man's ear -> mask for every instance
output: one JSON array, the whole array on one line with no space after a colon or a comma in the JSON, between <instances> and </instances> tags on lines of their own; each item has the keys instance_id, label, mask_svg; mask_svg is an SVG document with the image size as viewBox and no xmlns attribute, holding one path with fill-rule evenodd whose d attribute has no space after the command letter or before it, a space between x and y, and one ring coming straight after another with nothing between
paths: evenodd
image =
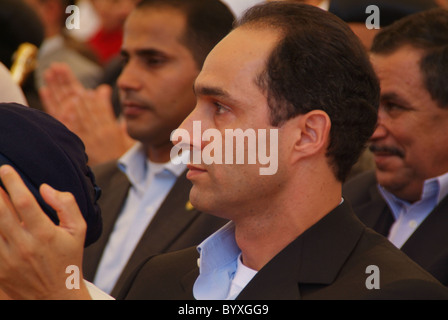
<instances>
[{"instance_id":1,"label":"man's ear","mask_svg":"<svg viewBox=\"0 0 448 320\"><path fill-rule=\"evenodd\" d=\"M327 113L321 110L313 110L305 114L297 116L295 120L295 124L300 134L296 136L296 139L294 145L295 156L296 160L305 157L311 156L321 152L325 153L328 146L331 126L331 121Z\"/></svg>"}]
</instances>

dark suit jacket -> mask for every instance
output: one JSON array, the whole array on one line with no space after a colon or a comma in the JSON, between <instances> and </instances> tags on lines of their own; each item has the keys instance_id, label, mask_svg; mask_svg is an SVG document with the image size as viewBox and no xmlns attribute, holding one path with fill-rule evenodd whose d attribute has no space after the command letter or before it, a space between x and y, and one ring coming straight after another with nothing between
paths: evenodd
<instances>
[{"instance_id":1,"label":"dark suit jacket","mask_svg":"<svg viewBox=\"0 0 448 320\"><path fill-rule=\"evenodd\" d=\"M186 205L191 187L191 182L187 180L185 171L177 180L146 230L111 293L112 296L116 296L128 275L150 255L181 249L198 244L228 221L198 211L195 209L187 210ZM127 196L130 184L126 176L118 169L115 161L96 167L94 171L97 183L102 189L102 193L99 203L102 209L103 221L103 232L99 240L87 248L84 253L83 272L86 280L92 281L94 277L104 249Z\"/></svg>"},{"instance_id":2,"label":"dark suit jacket","mask_svg":"<svg viewBox=\"0 0 448 320\"><path fill-rule=\"evenodd\" d=\"M344 202L297 238L262 268L237 297L238 300L291 299L429 299L448 299L448 290L383 237L361 223L355 216L348 203ZM150 258L138 269L125 286L119 297L127 299L193 299L192 288L198 273L197 259L198 255L195 248L191 248ZM366 281L371 274L366 274L366 268L370 265L376 265L379 269L380 289L367 289Z\"/></svg>"},{"instance_id":3,"label":"dark suit jacket","mask_svg":"<svg viewBox=\"0 0 448 320\"><path fill-rule=\"evenodd\" d=\"M445 285L448 285L448 197L445 197L404 244L401 249L406 254L434 276ZM343 195L352 205L355 212L361 221L378 232L387 236L394 221L391 211L379 192L377 186L377 182L374 171L370 171L359 175L346 183L343 188Z\"/></svg>"}]
</instances>

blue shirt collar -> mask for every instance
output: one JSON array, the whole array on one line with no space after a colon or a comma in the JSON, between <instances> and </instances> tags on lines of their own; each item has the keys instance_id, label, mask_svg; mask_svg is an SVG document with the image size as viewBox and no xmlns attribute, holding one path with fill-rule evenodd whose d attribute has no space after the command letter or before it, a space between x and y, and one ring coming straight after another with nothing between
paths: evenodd
<instances>
[{"instance_id":1,"label":"blue shirt collar","mask_svg":"<svg viewBox=\"0 0 448 320\"><path fill-rule=\"evenodd\" d=\"M402 207L409 207L415 205L419 205L424 202L425 202L433 208L438 205L442 199L448 195L448 173L443 174L443 175L425 180L423 188L422 193L421 199L417 202L412 204L397 197L387 190L380 185L378 185L378 188L383 197L388 204L395 218L398 219L400 212Z\"/></svg>"},{"instance_id":2,"label":"blue shirt collar","mask_svg":"<svg viewBox=\"0 0 448 320\"><path fill-rule=\"evenodd\" d=\"M136 142L118 161L118 166L121 171L125 173L132 185L137 186L145 182L147 176L148 168L152 163L147 158L143 145L139 142ZM178 177L182 174L186 167L187 160L189 156L188 152L186 152L179 156L178 156L181 160L175 165L172 161L152 167L157 168L155 174L166 170Z\"/></svg>"},{"instance_id":3,"label":"blue shirt collar","mask_svg":"<svg viewBox=\"0 0 448 320\"><path fill-rule=\"evenodd\" d=\"M237 245L234 232L235 228L233 222L229 222L224 226L201 243L197 248L200 255L199 264L200 273L194 285L193 290L194 297L199 300L222 300L226 298L229 290L231 281L236 273L238 258L241 252Z\"/></svg>"}]
</instances>

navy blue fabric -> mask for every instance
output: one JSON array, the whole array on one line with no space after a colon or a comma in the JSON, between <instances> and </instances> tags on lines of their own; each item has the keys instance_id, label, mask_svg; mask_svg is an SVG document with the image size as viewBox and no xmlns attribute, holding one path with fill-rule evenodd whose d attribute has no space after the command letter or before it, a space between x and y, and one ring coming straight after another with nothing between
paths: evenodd
<instances>
[{"instance_id":1,"label":"navy blue fabric","mask_svg":"<svg viewBox=\"0 0 448 320\"><path fill-rule=\"evenodd\" d=\"M56 213L41 199L38 190L41 183L46 183L60 191L72 192L87 223L87 230L85 247L98 240L102 230L102 222L100 209L97 203L101 190L96 186L94 176L87 164L87 158L84 145L81 140L61 123L42 111L13 103L0 103L0 164L9 164L16 168L48 216L57 224L59 223Z\"/></svg>"}]
</instances>

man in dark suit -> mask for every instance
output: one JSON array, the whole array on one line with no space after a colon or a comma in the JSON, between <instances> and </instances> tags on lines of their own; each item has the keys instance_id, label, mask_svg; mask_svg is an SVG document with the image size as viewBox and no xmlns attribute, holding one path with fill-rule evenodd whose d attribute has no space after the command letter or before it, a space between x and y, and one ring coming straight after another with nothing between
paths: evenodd
<instances>
[{"instance_id":1,"label":"man in dark suit","mask_svg":"<svg viewBox=\"0 0 448 320\"><path fill-rule=\"evenodd\" d=\"M122 111L128 134L138 142L120 159L96 167L94 172L103 192L100 204L104 211L104 231L102 237L92 247L85 251L83 268L86 279L91 280L105 291L115 296L126 278L147 256L184 248L197 244L224 224L226 220L202 213L192 207L188 200L191 183L186 179L185 164L175 165L170 163L171 133L194 108L195 98L192 88L195 79L209 50L231 30L233 17L227 7L217 0L209 1L194 0L182 1L177 0L167 1L150 0L141 2L128 18L125 25L122 53L125 63L117 82L122 105Z\"/></svg>"},{"instance_id":2,"label":"man in dark suit","mask_svg":"<svg viewBox=\"0 0 448 320\"><path fill-rule=\"evenodd\" d=\"M323 299L415 298L448 299L447 289L383 237L365 226L356 218L348 202L342 200L342 184L376 125L379 85L362 45L346 24L331 14L311 6L287 2L274 2L256 6L247 11L235 29L213 48L208 56L194 86L197 98L196 108L181 125L176 147L192 149L194 157L186 177L193 182L189 200L198 209L231 221L199 245L198 250L194 247L149 258L134 274L125 288L122 297L132 299ZM226 163L194 161L196 154L206 153L233 129L254 130L269 139L270 155L277 155L278 171L263 175L266 164L259 152L257 163L232 163L225 149ZM55 250L38 246L47 233L60 232L54 247L67 247L66 255L79 257L80 245L73 245L83 230L72 218L78 210L73 201L65 201L66 195L56 192L55 197L66 205L60 211L64 224L71 226L70 230L54 226L30 236L39 256L50 258ZM28 286L34 297L90 298L87 288L83 286L77 291L64 290L63 284L50 279L62 267L57 260L41 269L38 262L31 264L39 272L29 271L26 276L33 278L36 272L45 283L46 295L39 294L37 286ZM3 251L0 245L0 253L13 260L16 269L0 272L0 285L9 288L17 296L23 296L25 289L9 285L12 274L21 280L25 277L19 273L36 254L20 256ZM19 193L25 188L13 174L3 172L12 201L28 197ZM239 145L250 157L253 150L249 142ZM204 137L197 139L199 122L202 134L215 137L213 142ZM5 242L14 240L6 229L1 234ZM3 209L3 216L14 215L14 210ZM35 218L44 216L36 208L32 208Z\"/></svg>"},{"instance_id":3,"label":"man in dark suit","mask_svg":"<svg viewBox=\"0 0 448 320\"><path fill-rule=\"evenodd\" d=\"M128 299L332 299L407 298L427 298L422 292L436 298L440 286L429 274L376 233L370 231L355 218L348 203L341 201L341 185L374 128L379 91L375 77L359 43L349 31L330 14L306 7L274 3L249 12L237 28L210 53L195 84L198 101L196 108L180 127L191 132L195 120L220 131L235 126L262 128L279 127L279 171L269 179L261 176L243 166L192 165L188 176L194 184L189 197L195 207L233 221L199 245L199 250L189 249L149 259L134 276L120 297ZM371 289L366 284L368 267L381 269L380 290ZM212 122L208 117L209 101L214 101L224 109L219 121ZM412 285L412 278L422 279L436 288L434 292ZM295 92L288 92L287 83L294 83ZM192 141L192 149L205 147ZM409 291L404 290L400 283L409 284ZM238 54L231 51L240 42ZM325 70L325 76L319 77L319 70ZM252 39L241 46L242 39ZM194 263L199 258L199 269ZM250 94L251 100L244 99Z\"/></svg>"},{"instance_id":4,"label":"man in dark suit","mask_svg":"<svg viewBox=\"0 0 448 320\"><path fill-rule=\"evenodd\" d=\"M448 97L446 73L448 69L448 11L441 9L434 9L410 16L381 31L374 40L372 51L372 62L381 82L381 100L377 127L370 140L370 149L374 155L376 170L362 175L347 182L344 187L344 197L352 203L356 213L365 224L386 236L399 248L443 283L448 286L448 249L446 245L448 238L446 231L448 224L448 156L446 128L448 127Z\"/></svg>"}]
</instances>

